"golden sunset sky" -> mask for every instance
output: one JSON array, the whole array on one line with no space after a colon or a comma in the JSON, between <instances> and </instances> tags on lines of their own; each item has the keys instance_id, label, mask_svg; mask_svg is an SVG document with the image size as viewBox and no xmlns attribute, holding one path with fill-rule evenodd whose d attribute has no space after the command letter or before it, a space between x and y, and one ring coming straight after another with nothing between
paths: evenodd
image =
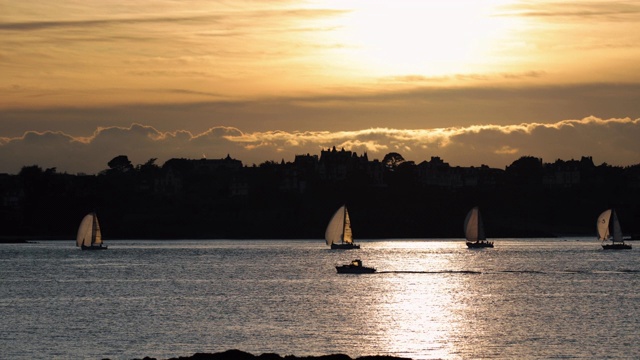
<instances>
[{"instance_id":1,"label":"golden sunset sky","mask_svg":"<svg viewBox=\"0 0 640 360\"><path fill-rule=\"evenodd\" d=\"M521 156L537 156L546 162L592 156L596 164L631 165L640 161L640 1L413 1L405 0L383 1L206 1L202 0L120 1L100 0L18 1L0 0L0 172L17 173L23 165L55 166L59 171L94 173L104 169L111 158L124 153L136 164L157 157L159 165L170 158L221 158L229 154L249 165L271 160L292 161L296 154L318 154L322 148L336 146L381 159L388 152L398 152L417 163L436 155L453 165L505 167Z\"/></svg>"}]
</instances>

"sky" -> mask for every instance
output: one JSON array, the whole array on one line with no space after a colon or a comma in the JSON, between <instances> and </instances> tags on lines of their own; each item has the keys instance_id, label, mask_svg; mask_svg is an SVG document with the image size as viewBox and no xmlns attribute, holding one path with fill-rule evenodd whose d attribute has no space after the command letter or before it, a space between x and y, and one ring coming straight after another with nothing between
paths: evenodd
<instances>
[{"instance_id":1,"label":"sky","mask_svg":"<svg viewBox=\"0 0 640 360\"><path fill-rule=\"evenodd\" d=\"M155 158L158 165L171 158L223 158L228 155L249 165L270 161L293 161L296 154L315 154L334 145L379 160L393 151L417 163L437 155L453 166L489 166L501 169L523 156L536 156L547 162L591 156L596 164L627 166L640 162L640 1L470 1L352 0L276 1L142 0L136 1L96 0L20 1L0 0L0 173L18 173L23 166L35 165L70 173L96 173L107 168L108 160L124 154L136 165Z\"/></svg>"}]
</instances>

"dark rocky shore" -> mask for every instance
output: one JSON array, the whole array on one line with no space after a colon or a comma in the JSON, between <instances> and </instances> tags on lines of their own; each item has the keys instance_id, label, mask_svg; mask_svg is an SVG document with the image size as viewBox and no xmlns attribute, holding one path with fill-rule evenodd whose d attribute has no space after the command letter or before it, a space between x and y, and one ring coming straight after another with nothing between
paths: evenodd
<instances>
[{"instance_id":1,"label":"dark rocky shore","mask_svg":"<svg viewBox=\"0 0 640 360\"><path fill-rule=\"evenodd\" d=\"M389 356L365 356L354 359L344 354L337 354L318 356L312 356L300 357L292 355L287 355L283 357L274 353L265 353L258 356L238 350L226 350L228 351L217 353L197 353L191 356L172 358L167 360L284 360L282 359L291 360L359 360L410 360L412 359ZM155 358L145 357L142 359L133 359L136 360L159 360Z\"/></svg>"},{"instance_id":2,"label":"dark rocky shore","mask_svg":"<svg viewBox=\"0 0 640 360\"><path fill-rule=\"evenodd\" d=\"M31 242L29 237L12 237L0 236L0 243L5 244L17 244L30 243L34 243L32 240Z\"/></svg>"}]
</instances>

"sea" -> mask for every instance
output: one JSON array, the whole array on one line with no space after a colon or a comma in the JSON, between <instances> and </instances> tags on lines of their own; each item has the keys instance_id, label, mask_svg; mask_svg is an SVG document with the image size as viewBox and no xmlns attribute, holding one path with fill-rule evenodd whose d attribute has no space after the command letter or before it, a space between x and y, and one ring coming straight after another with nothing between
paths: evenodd
<instances>
[{"instance_id":1,"label":"sea","mask_svg":"<svg viewBox=\"0 0 640 360\"><path fill-rule=\"evenodd\" d=\"M640 243L633 250L604 251L595 238L568 237L548 239L495 239L494 249L467 249L463 239L410 239L360 240L360 250L330 250L322 240L245 240L107 241L108 251L80 251L73 241L41 241L25 244L0 244L0 357L4 359L133 359L147 356L161 359L237 349L254 354L275 353L282 355L313 356L341 353L353 358L370 355L388 355L418 359L639 359L640 355ZM360 258L364 265L377 268L374 274L337 274L335 267Z\"/></svg>"}]
</instances>

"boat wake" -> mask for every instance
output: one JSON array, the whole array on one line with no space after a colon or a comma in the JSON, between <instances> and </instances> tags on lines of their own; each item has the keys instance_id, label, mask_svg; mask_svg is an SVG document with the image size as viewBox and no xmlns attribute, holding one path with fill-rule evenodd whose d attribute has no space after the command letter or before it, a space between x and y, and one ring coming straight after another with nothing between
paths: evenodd
<instances>
[{"instance_id":1,"label":"boat wake","mask_svg":"<svg viewBox=\"0 0 640 360\"><path fill-rule=\"evenodd\" d=\"M455 274L479 274L483 273L479 271L461 270L443 270L441 271L378 271L377 273L381 274L390 273L400 274L404 273L409 274L446 274L450 273Z\"/></svg>"},{"instance_id":2,"label":"boat wake","mask_svg":"<svg viewBox=\"0 0 640 360\"><path fill-rule=\"evenodd\" d=\"M618 270L599 271L589 270L573 270L551 271L525 270L490 270L486 271L464 270L451 270L429 271L411 271L413 270L405 271L401 270L383 271L377 271L376 274L497 274L501 273L522 274L617 274L621 273L626 274L636 274L640 273L640 270L632 269L622 269Z\"/></svg>"},{"instance_id":3,"label":"boat wake","mask_svg":"<svg viewBox=\"0 0 640 360\"><path fill-rule=\"evenodd\" d=\"M631 274L636 273L640 273L640 270L628 269L622 269L618 270L565 270L549 271L527 270L512 270L492 271L488 271L485 273L503 273L526 274L584 274L588 275L607 274L612 274L627 273Z\"/></svg>"}]
</instances>

